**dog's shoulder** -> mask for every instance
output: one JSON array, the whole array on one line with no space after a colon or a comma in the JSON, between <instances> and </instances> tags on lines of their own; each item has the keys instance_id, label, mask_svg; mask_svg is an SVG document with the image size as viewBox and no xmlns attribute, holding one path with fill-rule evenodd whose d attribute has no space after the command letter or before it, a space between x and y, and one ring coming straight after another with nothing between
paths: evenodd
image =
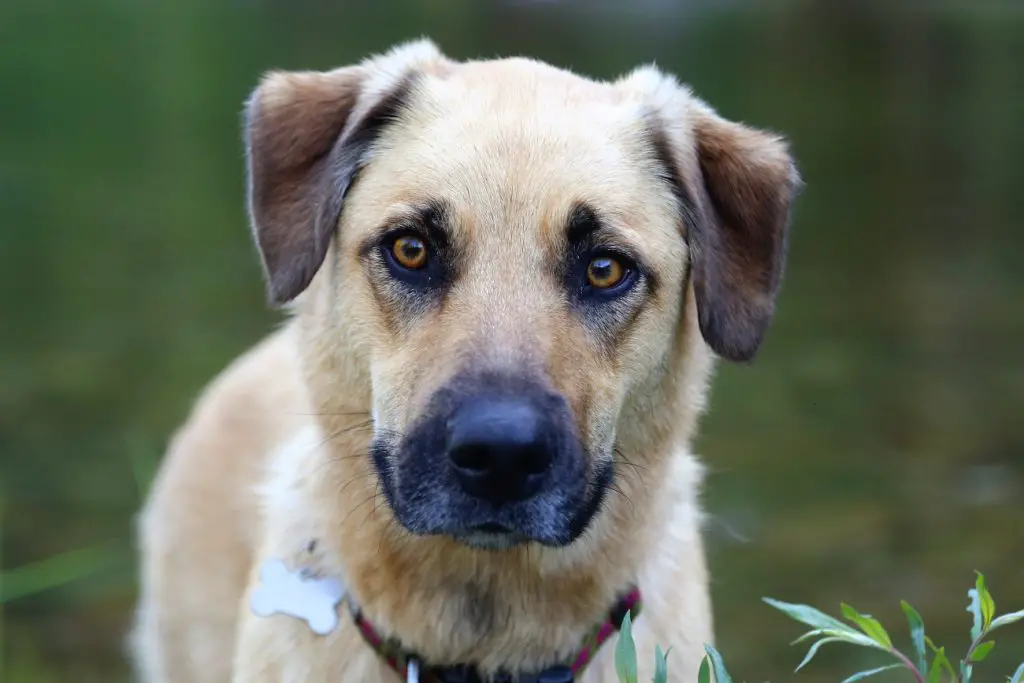
<instances>
[{"instance_id":1,"label":"dog's shoulder","mask_svg":"<svg viewBox=\"0 0 1024 683\"><path fill-rule=\"evenodd\" d=\"M312 419L299 372L300 363L289 324L236 358L205 387L167 449L137 523L142 556L143 587L138 616L131 639L140 667L148 672L149 680L222 680L230 671L230 658L224 655L234 647L234 623L264 525L259 489L273 455ZM201 601L208 627L194 629L195 605Z\"/></svg>"},{"instance_id":2,"label":"dog's shoulder","mask_svg":"<svg viewBox=\"0 0 1024 683\"><path fill-rule=\"evenodd\" d=\"M262 476L267 460L277 447L309 423L311 411L300 376L298 357L290 326L284 326L238 357L207 385L194 405L187 420L173 437L153 484L152 493L142 517L143 535L170 543L178 541L165 537L168 530L176 528L185 533L194 526L199 529L207 528L211 513L226 521L225 515L236 518L238 526L249 527L256 513L255 486ZM196 525L184 524L182 516L192 517ZM247 538L252 530L240 535ZM208 510L211 505L220 509Z\"/></svg>"}]
</instances>

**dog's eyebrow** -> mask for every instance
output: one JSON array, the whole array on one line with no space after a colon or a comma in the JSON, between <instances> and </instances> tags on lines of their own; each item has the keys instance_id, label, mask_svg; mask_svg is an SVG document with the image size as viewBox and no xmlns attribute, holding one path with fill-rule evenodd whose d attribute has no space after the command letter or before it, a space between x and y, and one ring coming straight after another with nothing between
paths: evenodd
<instances>
[{"instance_id":1,"label":"dog's eyebrow","mask_svg":"<svg viewBox=\"0 0 1024 683\"><path fill-rule=\"evenodd\" d=\"M638 261L640 260L640 251L629 237L620 230L614 218L610 215L606 218L602 218L601 214L587 203L582 201L575 204L569 214L566 229L566 237L569 244L574 246L589 242L593 245L600 243L604 246L614 246L617 250Z\"/></svg>"},{"instance_id":2,"label":"dog's eyebrow","mask_svg":"<svg viewBox=\"0 0 1024 683\"><path fill-rule=\"evenodd\" d=\"M570 243L578 243L590 236L601 228L602 224L596 213L590 206L583 202L579 202L572 209L569 214L567 225L567 238Z\"/></svg>"},{"instance_id":3,"label":"dog's eyebrow","mask_svg":"<svg viewBox=\"0 0 1024 683\"><path fill-rule=\"evenodd\" d=\"M449 213L445 204L438 200L428 200L404 206L401 210L388 217L382 226L379 232L385 232L391 229L405 225L422 229L428 236L441 242L448 242L447 223Z\"/></svg>"},{"instance_id":4,"label":"dog's eyebrow","mask_svg":"<svg viewBox=\"0 0 1024 683\"><path fill-rule=\"evenodd\" d=\"M358 250L359 255L364 258L376 248L383 236L398 229L407 228L417 229L441 246L448 246L450 242L447 226L449 212L444 202L437 200L428 200L421 203L408 204L389 213L379 224L362 242Z\"/></svg>"},{"instance_id":5,"label":"dog's eyebrow","mask_svg":"<svg viewBox=\"0 0 1024 683\"><path fill-rule=\"evenodd\" d=\"M418 219L431 237L440 242L445 244L448 240L448 226L449 212L446 205L442 202L438 200L429 200L419 207L418 212Z\"/></svg>"}]
</instances>

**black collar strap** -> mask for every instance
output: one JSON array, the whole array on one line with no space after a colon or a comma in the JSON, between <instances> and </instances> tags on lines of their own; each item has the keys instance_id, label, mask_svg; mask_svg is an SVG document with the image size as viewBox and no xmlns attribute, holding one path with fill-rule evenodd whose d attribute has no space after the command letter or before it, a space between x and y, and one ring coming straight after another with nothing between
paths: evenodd
<instances>
[{"instance_id":1,"label":"black collar strap","mask_svg":"<svg viewBox=\"0 0 1024 683\"><path fill-rule=\"evenodd\" d=\"M633 586L616 604L604 621L592 629L584 639L576 654L568 661L533 674L501 674L493 679L493 683L572 683L612 634L618 631L627 613L635 620L641 610L641 599L639 589ZM423 683L483 683L483 679L473 666L462 665L437 667L425 666L415 654L405 650L395 638L383 638L362 615L360 611L350 600L349 604L354 621L366 642L405 680Z\"/></svg>"}]
</instances>

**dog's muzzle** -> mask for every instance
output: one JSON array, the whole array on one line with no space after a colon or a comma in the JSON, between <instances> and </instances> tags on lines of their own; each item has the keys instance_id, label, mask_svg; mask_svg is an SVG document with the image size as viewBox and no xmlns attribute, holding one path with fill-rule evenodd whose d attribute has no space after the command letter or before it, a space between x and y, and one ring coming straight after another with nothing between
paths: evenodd
<instances>
[{"instance_id":1,"label":"dog's muzzle","mask_svg":"<svg viewBox=\"0 0 1024 683\"><path fill-rule=\"evenodd\" d=\"M611 462L594 463L578 438L574 415L564 397L541 384L524 378L492 375L468 380L460 377L436 393L427 409L399 441L376 440L372 454L386 496L399 522L414 534L447 534L469 545L490 548L503 548L530 540L553 546L567 545L582 533L599 507L612 476Z\"/></svg>"}]
</instances>

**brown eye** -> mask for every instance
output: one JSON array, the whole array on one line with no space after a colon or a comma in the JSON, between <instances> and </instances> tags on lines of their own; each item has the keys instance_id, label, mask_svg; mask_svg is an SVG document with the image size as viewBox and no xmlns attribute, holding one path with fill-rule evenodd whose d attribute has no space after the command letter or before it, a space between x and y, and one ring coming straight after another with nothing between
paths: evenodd
<instances>
[{"instance_id":1,"label":"brown eye","mask_svg":"<svg viewBox=\"0 0 1024 683\"><path fill-rule=\"evenodd\" d=\"M586 272L588 284L593 287L599 289L608 289L613 287L623 281L626 271L622 264L617 260L613 258L605 256L601 256L590 261Z\"/></svg>"},{"instance_id":2,"label":"brown eye","mask_svg":"<svg viewBox=\"0 0 1024 683\"><path fill-rule=\"evenodd\" d=\"M426 265L428 255L426 246L420 238L413 236L404 236L396 239L391 249L392 255L397 263L402 267L409 270L417 270L422 268Z\"/></svg>"}]
</instances>

